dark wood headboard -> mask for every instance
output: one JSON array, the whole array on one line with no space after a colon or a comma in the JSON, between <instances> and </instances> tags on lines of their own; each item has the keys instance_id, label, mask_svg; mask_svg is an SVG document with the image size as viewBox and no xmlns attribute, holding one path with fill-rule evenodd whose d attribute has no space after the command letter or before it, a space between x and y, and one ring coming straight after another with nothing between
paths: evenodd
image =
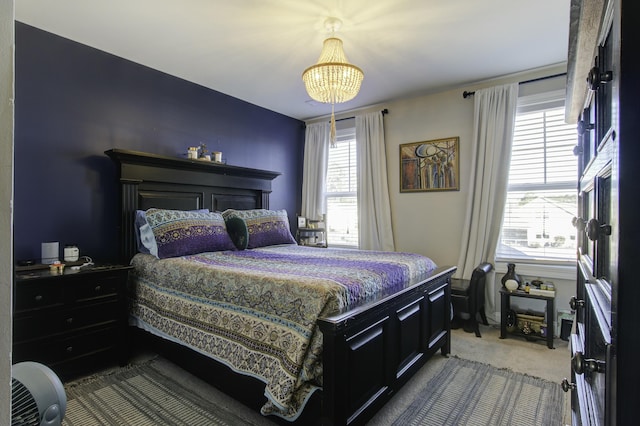
<instances>
[{"instance_id":1,"label":"dark wood headboard","mask_svg":"<svg viewBox=\"0 0 640 426\"><path fill-rule=\"evenodd\" d=\"M120 181L121 205L121 251L122 261L128 263L137 250L134 229L135 211L155 208L184 210L207 209L213 211L222 211L229 208L242 209L269 208L269 196L271 192L271 181L281 174L277 172L234 166L207 161L183 159L129 150L113 149L104 152L118 165L118 176Z\"/></svg>"}]
</instances>

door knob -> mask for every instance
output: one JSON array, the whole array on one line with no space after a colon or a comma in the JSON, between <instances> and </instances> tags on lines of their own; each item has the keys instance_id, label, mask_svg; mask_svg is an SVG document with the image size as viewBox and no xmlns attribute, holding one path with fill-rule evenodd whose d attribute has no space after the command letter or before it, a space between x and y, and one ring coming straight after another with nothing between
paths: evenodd
<instances>
[{"instance_id":1,"label":"door knob","mask_svg":"<svg viewBox=\"0 0 640 426\"><path fill-rule=\"evenodd\" d=\"M606 224L600 224L597 219L592 219L587 222L586 231L588 237L590 241L595 241L601 236L611 236L611 226Z\"/></svg>"},{"instance_id":2,"label":"door knob","mask_svg":"<svg viewBox=\"0 0 640 426\"><path fill-rule=\"evenodd\" d=\"M576 384L574 383L569 382L567 378L564 378L562 382L561 383L562 390L565 392L567 392L570 390L575 390L576 388Z\"/></svg>"},{"instance_id":3,"label":"door knob","mask_svg":"<svg viewBox=\"0 0 640 426\"><path fill-rule=\"evenodd\" d=\"M584 300L578 299L574 296L573 295L570 299L569 303L571 310L576 311L578 307L584 307L584 303L585 304Z\"/></svg>"},{"instance_id":4,"label":"door knob","mask_svg":"<svg viewBox=\"0 0 640 426\"><path fill-rule=\"evenodd\" d=\"M600 86L603 83L611 81L613 77L612 71L601 72L598 67L593 67L590 71L588 75L587 81L591 90L596 91Z\"/></svg>"},{"instance_id":5,"label":"door knob","mask_svg":"<svg viewBox=\"0 0 640 426\"><path fill-rule=\"evenodd\" d=\"M580 217L573 217L572 220L572 225L580 232L584 231L586 227L586 221Z\"/></svg>"},{"instance_id":6,"label":"door knob","mask_svg":"<svg viewBox=\"0 0 640 426\"><path fill-rule=\"evenodd\" d=\"M605 362L600 360L594 359L585 359L581 351L577 351L574 355L572 359L572 366L575 373L580 375L587 371L590 372L604 372L605 368Z\"/></svg>"},{"instance_id":7,"label":"door knob","mask_svg":"<svg viewBox=\"0 0 640 426\"><path fill-rule=\"evenodd\" d=\"M577 124L577 131L579 135L582 135L587 131L594 129L595 125L593 123L589 123L584 120L580 120Z\"/></svg>"}]
</instances>

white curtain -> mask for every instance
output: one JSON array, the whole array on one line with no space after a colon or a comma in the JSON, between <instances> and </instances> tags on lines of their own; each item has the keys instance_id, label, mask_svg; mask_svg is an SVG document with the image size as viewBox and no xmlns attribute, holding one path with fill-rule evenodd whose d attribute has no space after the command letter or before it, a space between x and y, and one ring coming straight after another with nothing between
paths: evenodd
<instances>
[{"instance_id":1,"label":"white curtain","mask_svg":"<svg viewBox=\"0 0 640 426\"><path fill-rule=\"evenodd\" d=\"M469 188L470 188L462 237L457 276L470 280L473 270L480 262L487 261L495 265L495 256L505 204L518 92L518 83L506 85L476 91L474 97L474 125L472 159ZM486 290L486 312L495 312L495 293L493 281L495 274L491 274Z\"/></svg>"},{"instance_id":2,"label":"white curtain","mask_svg":"<svg viewBox=\"0 0 640 426\"><path fill-rule=\"evenodd\" d=\"M303 166L302 197L301 216L314 219L320 219L326 212L326 208L324 199L325 193L329 140L329 122L322 122L307 125L305 135L305 142Z\"/></svg>"},{"instance_id":3,"label":"white curtain","mask_svg":"<svg viewBox=\"0 0 640 426\"><path fill-rule=\"evenodd\" d=\"M383 117L382 112L375 112L356 116L356 134L358 193L358 207L359 249L372 250L395 251L391 222L391 213L387 180L387 172Z\"/></svg>"}]
</instances>

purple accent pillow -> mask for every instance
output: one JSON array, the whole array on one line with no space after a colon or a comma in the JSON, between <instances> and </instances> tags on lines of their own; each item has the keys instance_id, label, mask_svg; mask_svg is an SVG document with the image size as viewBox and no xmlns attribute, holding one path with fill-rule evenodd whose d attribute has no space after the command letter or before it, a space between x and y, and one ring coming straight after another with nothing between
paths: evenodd
<instances>
[{"instance_id":1,"label":"purple accent pillow","mask_svg":"<svg viewBox=\"0 0 640 426\"><path fill-rule=\"evenodd\" d=\"M146 211L136 210L135 215L135 221L134 223L136 240L138 252L142 253L151 254L158 258L158 250L154 235L146 219ZM191 210L197 212L209 212L208 209Z\"/></svg>"},{"instance_id":2,"label":"purple accent pillow","mask_svg":"<svg viewBox=\"0 0 640 426\"><path fill-rule=\"evenodd\" d=\"M155 238L159 259L207 252L230 250L236 249L227 232L224 219L220 213L193 211L165 210L152 208L146 211L146 218Z\"/></svg>"},{"instance_id":3,"label":"purple accent pillow","mask_svg":"<svg viewBox=\"0 0 640 426\"><path fill-rule=\"evenodd\" d=\"M236 217L243 219L246 223L249 237L247 247L248 249L281 244L297 244L290 231L288 217L286 210L280 210L276 211L263 209L245 210L236 210L230 209L224 211L222 214L225 219Z\"/></svg>"}]
</instances>

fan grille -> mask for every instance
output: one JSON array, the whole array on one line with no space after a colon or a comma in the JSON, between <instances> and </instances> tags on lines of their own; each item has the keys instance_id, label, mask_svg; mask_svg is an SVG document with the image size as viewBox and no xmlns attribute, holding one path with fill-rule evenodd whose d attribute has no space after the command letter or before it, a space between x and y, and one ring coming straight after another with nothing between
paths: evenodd
<instances>
[{"instance_id":1,"label":"fan grille","mask_svg":"<svg viewBox=\"0 0 640 426\"><path fill-rule=\"evenodd\" d=\"M12 426L36 426L40 424L39 411L35 400L27 388L21 382L14 378L12 378Z\"/></svg>"}]
</instances>

